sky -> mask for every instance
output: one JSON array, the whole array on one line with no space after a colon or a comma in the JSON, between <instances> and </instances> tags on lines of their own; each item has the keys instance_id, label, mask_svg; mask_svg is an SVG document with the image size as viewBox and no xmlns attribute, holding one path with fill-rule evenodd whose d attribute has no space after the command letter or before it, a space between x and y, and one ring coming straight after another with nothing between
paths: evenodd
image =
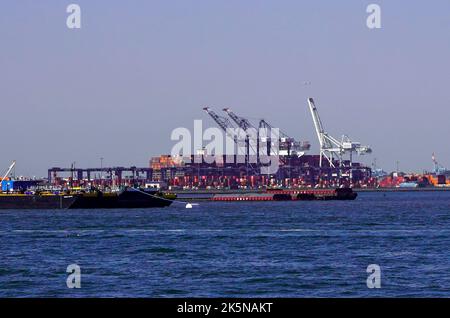
<instances>
[{"instance_id":1,"label":"sky","mask_svg":"<svg viewBox=\"0 0 450 318\"><path fill-rule=\"evenodd\" d=\"M307 106L307 97L314 97L326 131L337 138L344 134L373 148L373 154L357 159L370 165L376 157L377 165L388 171L395 170L397 160L402 171L432 170L432 152L443 166L450 167L450 150L448 139L450 132L450 2L445 0L423 1L396 1L238 0L173 0L169 1L57 0L3 0L0 5L0 113L2 133L0 140L0 170L6 169L12 160L17 160L16 175L45 176L49 167L69 167L73 161L79 167L98 167L103 156L103 166L147 166L151 156L170 152L175 142L170 140L172 130L179 127L193 128L194 119L203 119L205 127L216 126L201 109L207 105L219 111L230 106L238 115L265 119L297 139L311 141L311 154L318 153L318 142ZM368 29L366 6L372 2L381 6L381 29ZM71 2L81 6L81 29L68 29L66 8Z\"/></svg>"}]
</instances>

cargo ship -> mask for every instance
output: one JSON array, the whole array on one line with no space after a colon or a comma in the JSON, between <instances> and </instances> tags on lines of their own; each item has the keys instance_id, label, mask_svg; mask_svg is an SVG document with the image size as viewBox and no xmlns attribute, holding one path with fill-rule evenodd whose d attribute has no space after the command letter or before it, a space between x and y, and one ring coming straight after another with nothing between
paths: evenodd
<instances>
[{"instance_id":1,"label":"cargo ship","mask_svg":"<svg viewBox=\"0 0 450 318\"><path fill-rule=\"evenodd\" d=\"M175 194L164 193L154 189L126 188L118 192L107 193L97 190L81 193L54 193L46 192L24 193L0 193L0 209L100 209L124 209L143 208L166 207L170 205L176 198Z\"/></svg>"}]
</instances>

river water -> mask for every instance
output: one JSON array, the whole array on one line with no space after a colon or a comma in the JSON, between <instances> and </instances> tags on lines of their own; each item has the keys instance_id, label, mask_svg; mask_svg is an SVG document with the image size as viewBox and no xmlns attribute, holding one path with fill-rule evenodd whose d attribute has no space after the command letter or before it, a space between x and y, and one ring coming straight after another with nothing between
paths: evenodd
<instances>
[{"instance_id":1,"label":"river water","mask_svg":"<svg viewBox=\"0 0 450 318\"><path fill-rule=\"evenodd\" d=\"M0 297L377 297L381 296L394 297L450 297L450 192L418 192L394 193L361 193L355 201L290 202L202 202L190 209L178 204L162 209L132 210L0 211ZM65 271L70 264L78 265L81 272L81 288L68 289L66 282L69 274ZM380 266L381 288L368 288L366 281L369 275L366 271L370 263Z\"/></svg>"}]
</instances>

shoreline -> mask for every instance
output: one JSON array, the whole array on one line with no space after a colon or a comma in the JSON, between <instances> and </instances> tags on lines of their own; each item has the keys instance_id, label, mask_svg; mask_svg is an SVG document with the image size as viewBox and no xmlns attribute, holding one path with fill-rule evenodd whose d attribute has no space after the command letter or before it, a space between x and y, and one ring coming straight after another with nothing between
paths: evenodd
<instances>
[{"instance_id":1,"label":"shoreline","mask_svg":"<svg viewBox=\"0 0 450 318\"><path fill-rule=\"evenodd\" d=\"M169 190L168 192L179 194L230 194L261 193L265 193L266 191L262 189L208 189L203 189L199 190ZM435 187L428 187L424 188L351 188L356 192L419 192L442 191L450 191L450 187L441 187L443 188ZM314 188L304 188L310 190ZM297 190L303 190L302 188ZM320 190L321 188L316 189Z\"/></svg>"},{"instance_id":2,"label":"shoreline","mask_svg":"<svg viewBox=\"0 0 450 318\"><path fill-rule=\"evenodd\" d=\"M254 190L248 189L223 189L219 190L215 189L203 189L199 190L181 190L169 191L177 195L177 199L181 200L190 201L212 201L213 196L222 194L225 195L238 195L254 193L260 194L265 192L265 190L259 189ZM383 193L404 192L402 193L411 192L431 192L450 191L450 187L443 188L433 187L428 187L426 188L364 188L352 189L357 193L361 193L378 192Z\"/></svg>"},{"instance_id":3,"label":"shoreline","mask_svg":"<svg viewBox=\"0 0 450 318\"><path fill-rule=\"evenodd\" d=\"M421 192L446 191L450 191L450 187L427 187L423 188L355 188L352 189L356 192Z\"/></svg>"}]
</instances>

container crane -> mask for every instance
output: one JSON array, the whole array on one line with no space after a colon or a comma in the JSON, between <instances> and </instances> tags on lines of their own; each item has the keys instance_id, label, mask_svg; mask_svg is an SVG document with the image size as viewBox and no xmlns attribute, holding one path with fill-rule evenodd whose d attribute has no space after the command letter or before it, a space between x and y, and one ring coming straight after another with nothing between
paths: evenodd
<instances>
[{"instance_id":1,"label":"container crane","mask_svg":"<svg viewBox=\"0 0 450 318\"><path fill-rule=\"evenodd\" d=\"M437 175L441 174L445 174L447 173L447 169L442 166L437 160L434 151L432 154L432 159L434 167L434 173Z\"/></svg>"},{"instance_id":2,"label":"container crane","mask_svg":"<svg viewBox=\"0 0 450 318\"><path fill-rule=\"evenodd\" d=\"M229 108L224 108L223 111L225 111L232 120L243 130L248 133L249 129L253 129L254 132L256 132L256 152L249 140L252 136L248 134L246 136L246 150L247 150L246 154L249 159L250 153L250 148L256 153L257 159L257 163L261 165L260 156L260 143L266 143L265 155L269 156L274 155L278 156L278 153L273 153L271 150L272 142L271 144L270 131L271 127L267 125L265 126L260 125L258 130L247 118L241 117L237 115ZM267 132L265 136L260 136L261 128L265 128Z\"/></svg>"},{"instance_id":3,"label":"container crane","mask_svg":"<svg viewBox=\"0 0 450 318\"><path fill-rule=\"evenodd\" d=\"M298 155L302 155L306 151L310 149L310 144L307 142L299 142L282 131L279 130L279 142L280 148L279 155L283 156ZM259 134L259 130L252 125L249 120L243 117L238 116L229 108L225 108L223 109L236 124L246 132L251 128L256 130ZM266 120L262 119L259 124L259 129L264 128L269 130L273 129L273 126L269 124ZM265 137L267 141L271 138ZM270 145L268 145L268 149L270 149ZM260 141L259 135L258 142Z\"/></svg>"},{"instance_id":4,"label":"container crane","mask_svg":"<svg viewBox=\"0 0 450 318\"><path fill-rule=\"evenodd\" d=\"M232 128L233 130L234 126L231 123L229 119L225 117L217 115L215 112L208 107L204 107L203 110L218 124L220 128L226 132L234 141L236 144L237 142L236 136L230 134L228 130L228 129Z\"/></svg>"},{"instance_id":5,"label":"container crane","mask_svg":"<svg viewBox=\"0 0 450 318\"><path fill-rule=\"evenodd\" d=\"M310 143L306 141L301 142L296 140L285 133L279 129L279 148L280 146L279 154L282 156L289 156L293 155L302 156L304 152L310 150ZM273 129L274 127L265 120L261 119L259 123L259 128Z\"/></svg>"},{"instance_id":6,"label":"container crane","mask_svg":"<svg viewBox=\"0 0 450 318\"><path fill-rule=\"evenodd\" d=\"M219 115L208 107L204 107L203 109L218 125L222 130L224 130L227 136L233 139L233 140L238 147L238 152L241 147L237 136L229 131L229 129L233 129L235 128L228 118ZM246 138L245 143L245 147L246 151L245 156L245 162L247 166L247 168L249 168L254 171L254 173L258 174L258 172L251 164L249 160L249 145L248 138Z\"/></svg>"},{"instance_id":7,"label":"container crane","mask_svg":"<svg viewBox=\"0 0 450 318\"><path fill-rule=\"evenodd\" d=\"M330 167L336 168L333 161L335 156L339 159L339 163L342 167L342 158L345 153L350 153L350 167L352 164L352 154L355 152L360 155L371 153L372 149L368 146L361 145L361 143L352 141L347 135L343 135L340 141L324 131L323 125L314 102L313 98L308 98L308 103L319 142L320 148L320 153L319 166L322 167L323 161L323 156L329 163Z\"/></svg>"},{"instance_id":8,"label":"container crane","mask_svg":"<svg viewBox=\"0 0 450 318\"><path fill-rule=\"evenodd\" d=\"M226 134L227 136L233 140L236 145L238 145L238 150L239 148L239 141L236 135L229 130L231 129L235 130L235 128L228 118L219 115L208 107L204 107L203 109L218 125Z\"/></svg>"},{"instance_id":9,"label":"container crane","mask_svg":"<svg viewBox=\"0 0 450 318\"><path fill-rule=\"evenodd\" d=\"M252 128L256 129L249 121L249 120L243 117L238 116L229 108L223 108L223 111L227 113L230 118L242 129L247 132L248 129Z\"/></svg>"},{"instance_id":10,"label":"container crane","mask_svg":"<svg viewBox=\"0 0 450 318\"><path fill-rule=\"evenodd\" d=\"M245 139L246 159L248 161L250 161L250 149L256 154L258 162L259 156L259 139L258 130L251 124L249 120L243 117L238 116L229 108L223 108L223 111L227 113L227 114L237 125L241 129L246 133ZM254 140L256 137L256 151L254 147L249 140L253 137ZM256 135L251 136L249 133L249 129L252 129Z\"/></svg>"},{"instance_id":11,"label":"container crane","mask_svg":"<svg viewBox=\"0 0 450 318\"><path fill-rule=\"evenodd\" d=\"M257 138L261 140L261 142L266 143L266 147L267 155L270 156L272 155L272 149L271 151L272 146L271 133L272 126L269 124L263 119L259 121L259 127L258 134L263 128L266 132L266 136L259 138ZM279 154L274 154L277 155Z\"/></svg>"}]
</instances>

